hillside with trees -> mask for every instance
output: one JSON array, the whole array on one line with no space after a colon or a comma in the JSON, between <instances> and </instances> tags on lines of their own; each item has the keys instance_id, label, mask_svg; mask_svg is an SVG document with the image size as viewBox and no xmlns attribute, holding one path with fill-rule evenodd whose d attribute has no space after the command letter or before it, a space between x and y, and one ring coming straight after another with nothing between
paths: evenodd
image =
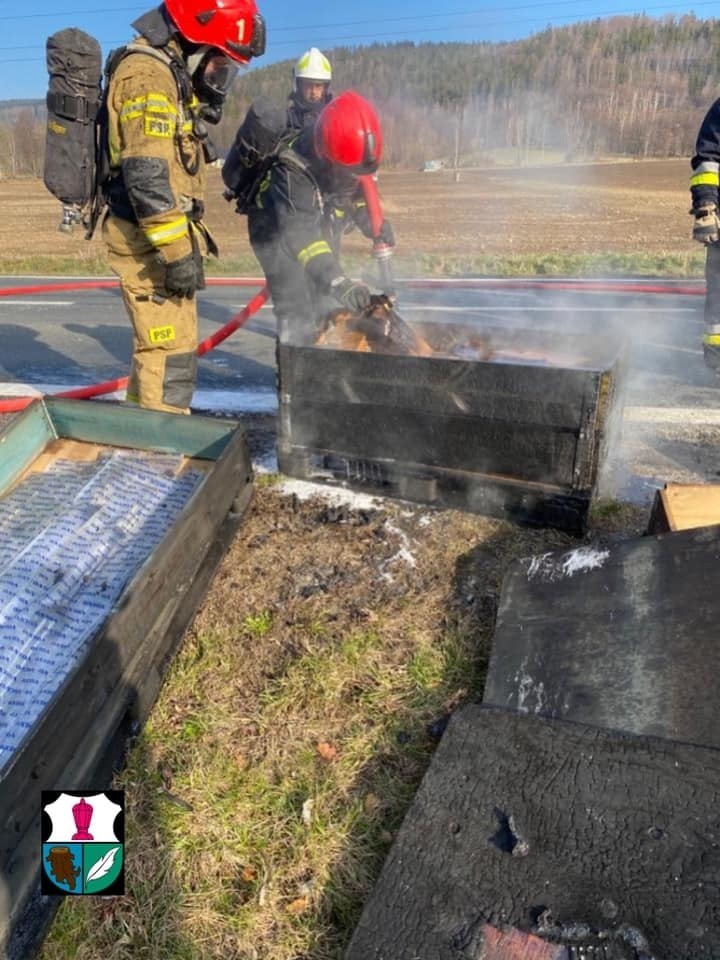
<instances>
[{"instance_id":1,"label":"hillside with trees","mask_svg":"<svg viewBox=\"0 0 720 960\"><path fill-rule=\"evenodd\" d=\"M501 156L505 161L520 164L545 157L571 159L616 155L638 158L690 155L703 114L720 93L720 19L701 20L692 15L659 19L640 15L602 19L560 28L549 28L521 41L509 43L399 43L325 49L333 64L335 92L353 87L375 103L382 117L386 143L384 165L415 168L431 157L466 165L491 162ZM41 175L45 117L35 102L0 109L0 176ZM250 102L261 92L283 102L290 91L293 59L241 73L230 96L222 123L212 134L221 152L226 150Z\"/></svg>"}]
</instances>

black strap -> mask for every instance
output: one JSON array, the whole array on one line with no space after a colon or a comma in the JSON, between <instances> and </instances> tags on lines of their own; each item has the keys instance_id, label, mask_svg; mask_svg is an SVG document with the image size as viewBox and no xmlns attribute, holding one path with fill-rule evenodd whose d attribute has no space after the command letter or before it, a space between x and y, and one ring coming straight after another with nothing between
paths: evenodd
<instances>
[{"instance_id":1,"label":"black strap","mask_svg":"<svg viewBox=\"0 0 720 960\"><path fill-rule=\"evenodd\" d=\"M98 112L99 104L97 99L91 100L83 96L62 94L57 92L48 92L46 98L47 109L59 116L75 121L86 123L94 122Z\"/></svg>"}]
</instances>

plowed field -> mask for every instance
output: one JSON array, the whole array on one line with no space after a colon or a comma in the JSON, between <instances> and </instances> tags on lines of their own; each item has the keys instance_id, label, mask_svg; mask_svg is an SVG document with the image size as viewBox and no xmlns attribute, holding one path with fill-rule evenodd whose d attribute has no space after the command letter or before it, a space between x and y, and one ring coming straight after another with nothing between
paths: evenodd
<instances>
[{"instance_id":1,"label":"plowed field","mask_svg":"<svg viewBox=\"0 0 720 960\"><path fill-rule=\"evenodd\" d=\"M392 221L398 240L398 257L419 253L444 254L448 256L492 254L499 255L558 253L657 253L686 252L691 247L687 184L690 164L683 159L615 162L519 168L501 167L463 171L457 184L449 171L433 173L382 171L380 183L385 212ZM99 235L89 245L78 228L71 237L57 231L61 207L38 180L0 181L0 201L4 215L0 223L0 249L5 257L38 255L95 257L103 254ZM223 198L219 170L210 170L207 194L207 221L219 241L222 255L230 257L249 253L245 223ZM349 238L345 249L366 248L368 243L355 235Z\"/></svg>"}]
</instances>

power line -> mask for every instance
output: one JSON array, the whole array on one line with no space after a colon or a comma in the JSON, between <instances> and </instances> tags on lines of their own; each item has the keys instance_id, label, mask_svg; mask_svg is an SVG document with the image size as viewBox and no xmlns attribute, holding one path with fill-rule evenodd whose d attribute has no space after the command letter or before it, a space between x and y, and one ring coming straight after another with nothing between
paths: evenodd
<instances>
[{"instance_id":1,"label":"power line","mask_svg":"<svg viewBox=\"0 0 720 960\"><path fill-rule=\"evenodd\" d=\"M637 10L606 10L601 17L596 14L584 14L580 17L571 15L529 20L525 17L521 20L509 20L504 16L505 12L539 8L549 6L568 6L577 8L577 0L561 0L560 3L533 3L510 7L505 7L501 19L483 19L482 27L505 26L515 26L519 24L540 23L551 25L560 21L583 22L619 16L637 16ZM309 30L355 26L376 25L376 20L351 20L342 22L290 27L277 27L272 30L273 37L276 33L305 33ZM419 14L412 17L387 17L385 23L416 22L441 18L446 21L452 16L473 16L485 12L478 10L467 10L454 12ZM349 36L318 38L318 43L333 44L344 43L355 40L374 40L379 43L377 32L370 34L353 34ZM643 8L642 16L650 11L671 13L677 8L672 4L661 4L656 6ZM127 43L127 36L122 39L110 40L97 39L104 46L110 48ZM38 49L36 44L19 47L16 44L10 47L0 47L0 52ZM285 47L295 45L295 40L281 40L273 44L274 47ZM717 6L717 0L697 0L695 6ZM16 63L27 62L25 57L21 60L7 59L3 63ZM413 30L413 34L432 32L432 28ZM406 35L396 31L392 33L384 32L383 37ZM14 18L0 17L0 20ZM444 42L439 38L438 43Z\"/></svg>"},{"instance_id":2,"label":"power line","mask_svg":"<svg viewBox=\"0 0 720 960\"><path fill-rule=\"evenodd\" d=\"M496 20L483 20L482 27L509 26L538 23L546 26L565 25L565 20L574 23L606 19L613 16L637 16L637 10L615 10L604 12L601 18L596 15L585 15L578 19L570 14L558 17L515 20L510 21L504 16ZM410 31L384 32L382 40L378 40L377 32L370 34L355 33L347 36L321 37L314 38L317 45L328 48L353 42L371 40L381 44L387 38L394 37L403 38L395 42L413 42L413 37L422 34L434 33L434 26ZM457 14L419 14L413 17L388 18L386 22L398 22L410 20L415 22L443 17L446 21L453 15L465 16L483 11L465 11ZM2 58L0 65L22 63L27 64L45 62L43 57ZM650 12L674 12L677 7L673 5L661 5L644 8L642 17ZM127 36L120 40L98 40L107 50L121 46L129 40ZM542 2L509 7L504 10L538 9L548 6L548 2ZM271 44L271 49L297 47L298 40L286 39ZM0 47L0 51L37 50L37 45L21 47L15 45L11 47ZM696 0L695 7L715 5L717 0ZM303 27L283 28L287 31L303 32L314 28L302 26ZM377 24L375 20L348 22L344 25L361 25L365 23ZM462 42L485 43L491 42L476 39L465 41L445 41L446 42ZM576 0L563 1L563 5L577 7ZM262 68L262 61L252 64L257 68ZM343 23L325 26L343 26ZM439 43L443 40L433 40Z\"/></svg>"},{"instance_id":3,"label":"power line","mask_svg":"<svg viewBox=\"0 0 720 960\"><path fill-rule=\"evenodd\" d=\"M65 17L74 16L81 16L97 14L118 13L124 12L133 13L141 13L148 8L144 3L131 7L107 8L88 8L81 10L75 10L65 11L56 9L42 13L22 14L18 14L10 16L0 16L0 21L9 21L33 19L48 18L55 18L61 15Z\"/></svg>"},{"instance_id":4,"label":"power line","mask_svg":"<svg viewBox=\"0 0 720 960\"><path fill-rule=\"evenodd\" d=\"M571 15L548 18L509 20L503 15L502 19L491 20L483 19L482 27L505 26L512 26L520 24L541 23L549 25L566 21L579 22L590 20L605 19L612 16L626 16L637 15L636 11L623 9L605 12L602 18L592 15L578 19ZM372 34L354 34L346 36L317 38L317 44L335 45L356 40L373 40L377 43L382 43L376 32ZM400 22L408 20L415 22L443 17L447 22L449 17L456 15L464 16L479 13L483 11L465 11L457 14L422 14L412 17L387 18L386 22ZM414 35L433 32L434 28L412 30L409 35L406 31L384 32L383 38L401 36L409 40ZM661 12L672 12L677 6L665 4L651 7L645 7L642 15L646 15L648 11ZM376 24L375 19L324 25L328 27L351 25ZM505 8L507 10L536 9L549 5L545 2ZM99 40L103 46L110 48L126 43L128 38L108 40ZM295 46L297 41L289 39L279 41L273 44L269 38L273 48ZM37 49L37 45L20 47L15 45L11 47L0 47L0 52L27 49ZM708 5L716 5L717 0L697 0L695 6ZM284 28L285 31L306 32L313 27L303 27ZM3 59L3 63L29 62L26 57L19 59ZM562 5L577 7L577 0L569 0ZM39 62L39 58L33 58L31 62ZM486 41L467 41L471 42L488 42Z\"/></svg>"},{"instance_id":5,"label":"power line","mask_svg":"<svg viewBox=\"0 0 720 960\"><path fill-rule=\"evenodd\" d=\"M87 8L83 10L60 11L56 10L39 13L0 16L0 21L8 21L75 16L104 15L123 12L134 13L143 13L147 8L145 3L130 7L104 8ZM430 14L416 14L399 17L383 17L383 23L435 19L445 19L458 16L485 15L489 12L487 8L476 8L471 10L446 11ZM273 33L292 32L370 24L378 25L376 18L350 21L328 22L287 27L273 27ZM565 6L576 8L581 0L542 0L538 2L499 7L497 13L516 12L526 10L535 10ZM628 14L646 14L648 10L659 9L672 11L676 9L676 5L659 7L644 7L642 11L632 10ZM586 13L589 19L596 19L619 14L620 12L606 11L601 14ZM697 0L691 7L712 6L717 5L717 0Z\"/></svg>"}]
</instances>

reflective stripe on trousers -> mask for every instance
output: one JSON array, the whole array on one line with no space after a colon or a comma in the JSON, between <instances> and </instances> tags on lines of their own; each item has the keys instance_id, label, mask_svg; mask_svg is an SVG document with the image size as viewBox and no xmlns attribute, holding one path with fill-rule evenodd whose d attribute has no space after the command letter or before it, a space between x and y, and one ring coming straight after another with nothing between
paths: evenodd
<instances>
[{"instance_id":1,"label":"reflective stripe on trousers","mask_svg":"<svg viewBox=\"0 0 720 960\"><path fill-rule=\"evenodd\" d=\"M197 372L197 299L157 297L163 289L165 268L158 260L155 249L150 245L137 225L110 215L103 223L103 237L107 245L109 266L119 278L123 300L133 328L133 349L127 398L145 408L170 412L188 412L196 382Z\"/></svg>"}]
</instances>

